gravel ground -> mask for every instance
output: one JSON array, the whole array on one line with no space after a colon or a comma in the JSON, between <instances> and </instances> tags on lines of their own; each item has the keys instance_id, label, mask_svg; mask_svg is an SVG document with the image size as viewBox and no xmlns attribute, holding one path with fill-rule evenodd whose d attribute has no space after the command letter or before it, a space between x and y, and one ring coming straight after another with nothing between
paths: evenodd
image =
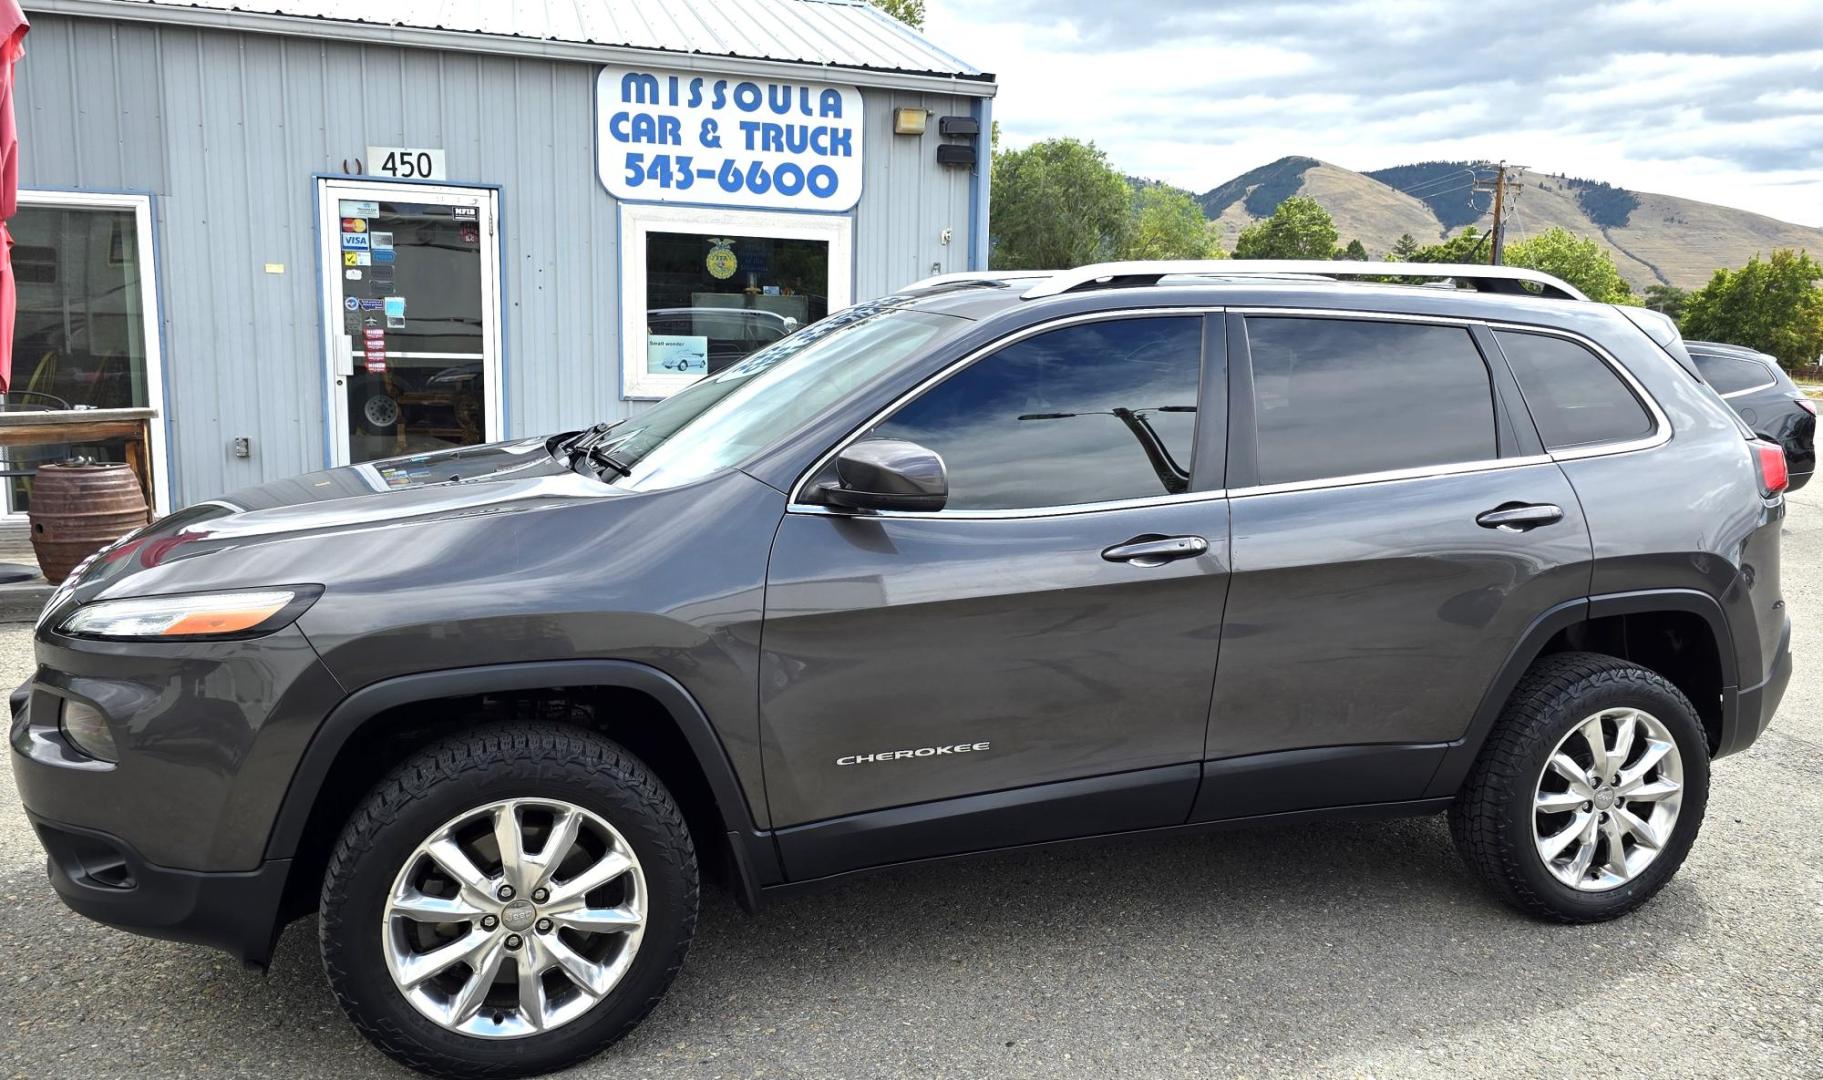
<instances>
[{"instance_id":1,"label":"gravel ground","mask_svg":"<svg viewBox=\"0 0 1823 1080\"><path fill-rule=\"evenodd\" d=\"M1310 826L1014 855L867 878L782 903L750 919L724 893L707 894L698 941L675 987L642 1028L570 1076L1128 1076L1563 1077L1823 1076L1823 670L1806 661L1823 641L1823 489L1792 496L1783 580L1796 623L1798 670L1774 727L1749 752L1718 762L1705 830L1678 879L1637 915L1608 925L1567 929L1527 921L1485 898L1455 857L1441 819ZM206 950L133 937L78 919L55 900L5 770L0 776L0 1074L24 1077L405 1076L347 1026L323 983L310 920L287 930L271 972L262 976ZM27 631L0 627L0 685L11 687L30 673Z\"/></svg>"}]
</instances>

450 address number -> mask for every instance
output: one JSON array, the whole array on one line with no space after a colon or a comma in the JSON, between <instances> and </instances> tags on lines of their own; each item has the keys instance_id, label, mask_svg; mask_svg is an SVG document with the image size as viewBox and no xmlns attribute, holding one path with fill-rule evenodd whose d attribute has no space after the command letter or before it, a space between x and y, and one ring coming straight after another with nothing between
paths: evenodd
<instances>
[{"instance_id":1,"label":"450 address number","mask_svg":"<svg viewBox=\"0 0 1823 1080\"><path fill-rule=\"evenodd\" d=\"M687 190L698 182L714 183L727 193L765 194L771 190L788 197L807 191L816 198L831 198L838 188L838 174L828 165L814 165L807 169L791 161L770 166L760 161L750 161L744 165L731 158L723 159L718 166L697 166L692 156L628 152L625 159L626 183L630 189L650 183L662 189Z\"/></svg>"}]
</instances>

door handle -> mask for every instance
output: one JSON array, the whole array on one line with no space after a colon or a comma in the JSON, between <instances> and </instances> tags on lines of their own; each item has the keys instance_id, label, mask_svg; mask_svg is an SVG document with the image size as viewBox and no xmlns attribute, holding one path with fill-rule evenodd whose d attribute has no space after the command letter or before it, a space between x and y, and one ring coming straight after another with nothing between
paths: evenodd
<instances>
[{"instance_id":1,"label":"door handle","mask_svg":"<svg viewBox=\"0 0 1823 1080\"><path fill-rule=\"evenodd\" d=\"M1208 542L1201 536L1186 535L1167 537L1140 537L1104 550L1101 555L1107 561L1128 563L1142 567L1156 567L1175 560L1200 556L1208 551Z\"/></svg>"},{"instance_id":2,"label":"door handle","mask_svg":"<svg viewBox=\"0 0 1823 1080\"><path fill-rule=\"evenodd\" d=\"M1562 508L1553 504L1530 504L1508 503L1478 515L1475 522L1482 527L1512 532L1521 532L1560 521L1564 515Z\"/></svg>"}]
</instances>

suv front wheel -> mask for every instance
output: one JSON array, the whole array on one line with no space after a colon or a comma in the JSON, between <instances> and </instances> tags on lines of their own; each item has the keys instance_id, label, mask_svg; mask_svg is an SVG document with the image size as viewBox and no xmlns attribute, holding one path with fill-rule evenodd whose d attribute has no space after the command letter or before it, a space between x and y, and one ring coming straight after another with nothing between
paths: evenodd
<instances>
[{"instance_id":1,"label":"suv front wheel","mask_svg":"<svg viewBox=\"0 0 1823 1080\"><path fill-rule=\"evenodd\" d=\"M1569 923L1597 922L1627 914L1654 896L1681 866L1700 828L1708 794L1709 758L1703 728L1686 696L1663 677L1623 660L1595 653L1564 653L1542 658L1520 681L1449 814L1452 836L1465 860L1501 899L1534 916Z\"/></svg>"},{"instance_id":2,"label":"suv front wheel","mask_svg":"<svg viewBox=\"0 0 1823 1080\"><path fill-rule=\"evenodd\" d=\"M697 909L697 867L690 835L671 796L643 764L612 742L579 730L544 723L484 727L433 745L403 762L373 790L348 822L332 855L323 886L319 932L325 967L341 1006L371 1041L404 1064L443 1076L504 1077L550 1072L574 1064L621 1036L649 1012L677 973L693 933Z\"/></svg>"}]
</instances>

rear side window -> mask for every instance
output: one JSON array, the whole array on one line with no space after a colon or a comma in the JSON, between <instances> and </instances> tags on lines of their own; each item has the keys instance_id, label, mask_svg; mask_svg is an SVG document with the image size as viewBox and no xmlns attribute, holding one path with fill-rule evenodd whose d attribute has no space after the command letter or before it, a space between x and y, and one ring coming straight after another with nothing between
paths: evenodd
<instances>
[{"instance_id":1,"label":"rear side window","mask_svg":"<svg viewBox=\"0 0 1823 1080\"><path fill-rule=\"evenodd\" d=\"M940 453L947 468L950 510L1019 509L1113 501L1180 493L1187 489L1201 370L1202 317L1171 317L1097 321L1045 332L1003 348L936 385L876 427L873 436L913 441Z\"/></svg>"},{"instance_id":2,"label":"rear side window","mask_svg":"<svg viewBox=\"0 0 1823 1080\"><path fill-rule=\"evenodd\" d=\"M1455 326L1340 319L1250 317L1246 323L1254 385L1260 482L1274 484L1400 469L1488 460L1497 457L1492 391L1487 368L1468 330Z\"/></svg>"},{"instance_id":3,"label":"rear side window","mask_svg":"<svg viewBox=\"0 0 1823 1080\"><path fill-rule=\"evenodd\" d=\"M1497 330L1496 337L1516 378L1545 447L1552 450L1583 445L1640 438L1651 433L1654 425L1644 406L1610 366L1588 349L1563 337Z\"/></svg>"},{"instance_id":4,"label":"rear side window","mask_svg":"<svg viewBox=\"0 0 1823 1080\"><path fill-rule=\"evenodd\" d=\"M1727 394L1766 387L1775 381L1771 371L1764 364L1750 359L1703 352L1692 352L1692 358L1705 379L1718 393Z\"/></svg>"}]
</instances>

